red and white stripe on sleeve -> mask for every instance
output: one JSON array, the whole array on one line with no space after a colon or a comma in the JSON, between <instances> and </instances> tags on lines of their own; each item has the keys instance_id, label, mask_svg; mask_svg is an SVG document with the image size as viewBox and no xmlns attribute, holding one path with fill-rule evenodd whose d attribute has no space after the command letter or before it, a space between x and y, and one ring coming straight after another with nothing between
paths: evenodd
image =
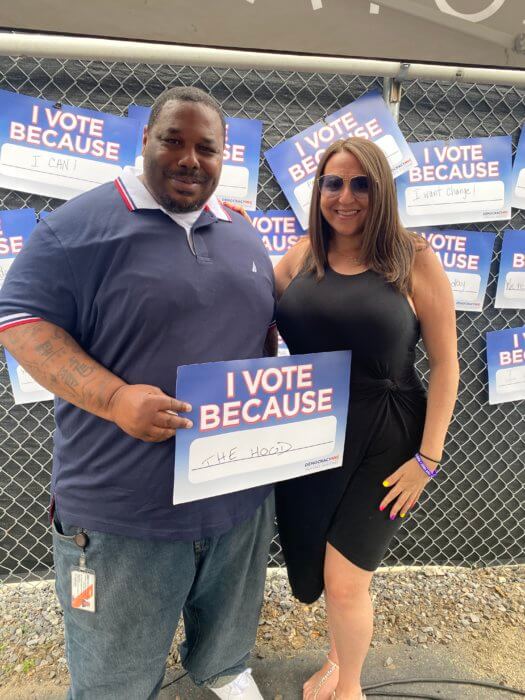
<instances>
[{"instance_id":1,"label":"red and white stripe on sleeve","mask_svg":"<svg viewBox=\"0 0 525 700\"><path fill-rule=\"evenodd\" d=\"M29 313L22 312L6 315L0 318L0 332L16 326L23 325L29 323L37 322L43 320L39 317L33 316Z\"/></svg>"}]
</instances>

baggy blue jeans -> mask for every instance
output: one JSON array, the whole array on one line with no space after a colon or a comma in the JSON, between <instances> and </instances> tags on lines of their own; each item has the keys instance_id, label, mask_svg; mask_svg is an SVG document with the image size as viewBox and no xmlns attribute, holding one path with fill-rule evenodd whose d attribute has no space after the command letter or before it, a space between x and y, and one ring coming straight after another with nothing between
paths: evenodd
<instances>
[{"instance_id":1,"label":"baggy blue jeans","mask_svg":"<svg viewBox=\"0 0 525 700\"><path fill-rule=\"evenodd\" d=\"M255 640L263 594L269 547L274 530L274 504L272 493L250 518L221 535L193 542L143 540L84 530L89 538L86 554L86 567L96 572L96 612L92 613L71 607L71 568L78 566L81 550L72 539L82 528L56 522L53 527L53 539L57 594L64 613L66 656L71 677L71 685L68 697L77 700L154 700L160 691L164 677L166 661L181 613L184 618L186 639L181 648L181 662L197 685L221 686L243 671Z\"/></svg>"}]
</instances>

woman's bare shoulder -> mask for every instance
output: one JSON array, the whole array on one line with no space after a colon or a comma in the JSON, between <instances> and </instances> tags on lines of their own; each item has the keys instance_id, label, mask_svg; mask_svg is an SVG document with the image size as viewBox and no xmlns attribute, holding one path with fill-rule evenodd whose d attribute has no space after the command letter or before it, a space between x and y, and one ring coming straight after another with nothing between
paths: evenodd
<instances>
[{"instance_id":1,"label":"woman's bare shoulder","mask_svg":"<svg viewBox=\"0 0 525 700\"><path fill-rule=\"evenodd\" d=\"M283 293L286 288L294 278L301 270L306 253L307 254L310 245L308 236L303 236L293 247L288 250L275 268L275 272L277 291L279 296Z\"/></svg>"}]
</instances>

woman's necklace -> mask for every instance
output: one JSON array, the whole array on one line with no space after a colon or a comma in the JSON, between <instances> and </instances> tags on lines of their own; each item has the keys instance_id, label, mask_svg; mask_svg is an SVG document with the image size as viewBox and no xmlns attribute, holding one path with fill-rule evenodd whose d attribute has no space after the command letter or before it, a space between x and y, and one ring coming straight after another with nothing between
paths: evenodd
<instances>
[{"instance_id":1,"label":"woman's necklace","mask_svg":"<svg viewBox=\"0 0 525 700\"><path fill-rule=\"evenodd\" d=\"M362 264L362 261L360 257L356 256L350 256L342 255L343 259L348 262L356 264Z\"/></svg>"}]
</instances>

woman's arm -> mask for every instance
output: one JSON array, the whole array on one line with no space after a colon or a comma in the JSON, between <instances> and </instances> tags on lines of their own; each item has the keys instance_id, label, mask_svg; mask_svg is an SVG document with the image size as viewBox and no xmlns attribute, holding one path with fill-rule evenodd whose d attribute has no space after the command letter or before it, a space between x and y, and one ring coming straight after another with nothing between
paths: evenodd
<instances>
[{"instance_id":1,"label":"woman's arm","mask_svg":"<svg viewBox=\"0 0 525 700\"><path fill-rule=\"evenodd\" d=\"M420 322L422 338L428 355L430 373L426 416L423 435L419 451L428 458L424 460L433 471L441 459L444 444L457 396L459 372L454 301L449 281L438 259L429 246L416 252L412 279L413 285L412 299ZM380 506L381 511L391 503L390 518L394 519L399 513L402 517L417 501L429 479L415 459L410 459L386 479L384 486L391 487Z\"/></svg>"},{"instance_id":2,"label":"woman's arm","mask_svg":"<svg viewBox=\"0 0 525 700\"><path fill-rule=\"evenodd\" d=\"M422 338L427 352L430 370L429 375L427 410L423 437L420 448L421 452L440 461L447 432L452 416L457 396L459 377L455 307L454 300L449 280L434 252L429 247L416 253L413 280L413 298L417 314L420 321Z\"/></svg>"}]
</instances>

